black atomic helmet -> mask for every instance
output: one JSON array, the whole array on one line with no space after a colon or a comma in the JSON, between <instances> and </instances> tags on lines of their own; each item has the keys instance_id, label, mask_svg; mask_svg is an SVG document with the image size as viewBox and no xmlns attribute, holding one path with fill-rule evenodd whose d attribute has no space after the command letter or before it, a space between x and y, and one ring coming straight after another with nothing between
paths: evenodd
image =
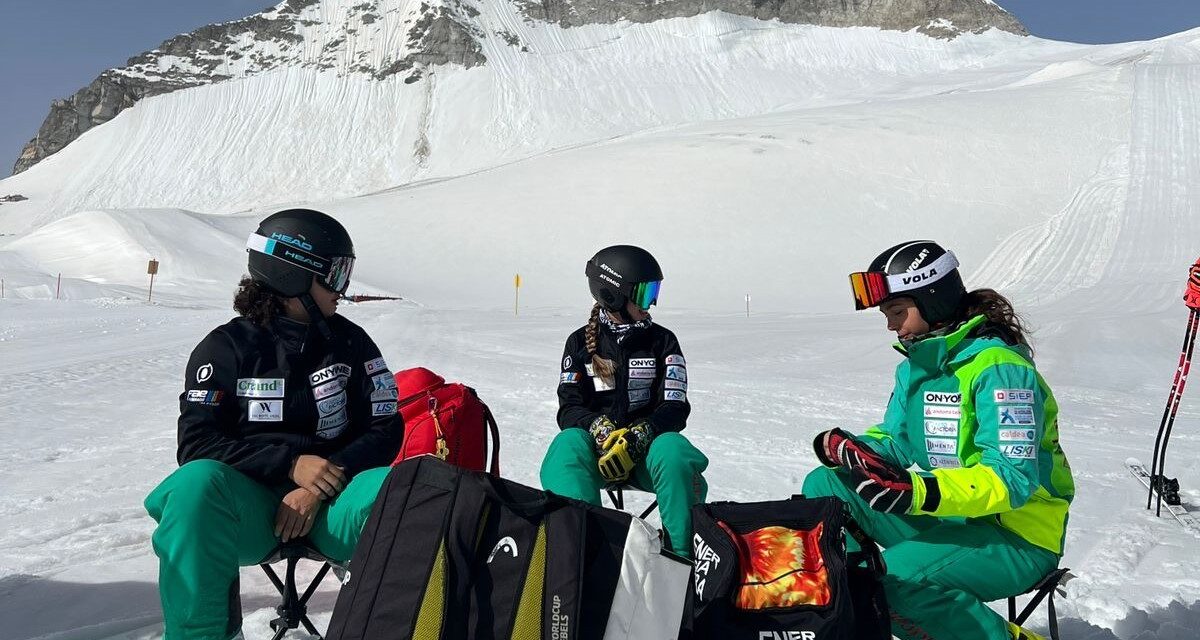
<instances>
[{"instance_id":1,"label":"black atomic helmet","mask_svg":"<svg viewBox=\"0 0 1200 640\"><path fill-rule=\"evenodd\" d=\"M601 250L588 261L585 270L593 298L605 309L614 312L623 312L627 301L632 301L645 311L656 302L663 275L659 264L649 252L639 247L628 245L614 245Z\"/></svg>"},{"instance_id":2,"label":"black atomic helmet","mask_svg":"<svg viewBox=\"0 0 1200 640\"><path fill-rule=\"evenodd\" d=\"M344 294L348 286L355 257L353 245L349 235L343 226L329 215L310 209L289 209L274 214L263 220L256 231L247 239L248 267L252 279L265 285L278 294L287 297L297 297L308 292L314 276L321 285L331 291Z\"/></svg>"},{"instance_id":3,"label":"black atomic helmet","mask_svg":"<svg viewBox=\"0 0 1200 640\"><path fill-rule=\"evenodd\" d=\"M933 325L952 319L966 293L958 268L959 264L954 254L932 241L908 241L889 248L874 259L867 271L852 273L850 277L857 310L873 307L893 298L906 297L913 299L924 320Z\"/></svg>"}]
</instances>

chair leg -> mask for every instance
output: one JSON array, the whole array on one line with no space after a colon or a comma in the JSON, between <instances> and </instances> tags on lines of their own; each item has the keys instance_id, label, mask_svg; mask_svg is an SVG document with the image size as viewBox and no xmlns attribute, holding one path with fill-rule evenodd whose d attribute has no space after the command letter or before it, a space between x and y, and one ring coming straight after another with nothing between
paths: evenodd
<instances>
[{"instance_id":1,"label":"chair leg","mask_svg":"<svg viewBox=\"0 0 1200 640\"><path fill-rule=\"evenodd\" d=\"M1052 640L1060 640L1057 616L1054 601L1054 593L1052 589L1048 598L1048 614L1049 630Z\"/></svg>"},{"instance_id":2,"label":"chair leg","mask_svg":"<svg viewBox=\"0 0 1200 640\"><path fill-rule=\"evenodd\" d=\"M614 509L620 510L624 510L623 490L620 487L615 489L606 489L607 494L611 503L612 503Z\"/></svg>"},{"instance_id":3,"label":"chair leg","mask_svg":"<svg viewBox=\"0 0 1200 640\"><path fill-rule=\"evenodd\" d=\"M1011 596L1007 598L1008 610L1008 621L1015 623L1017 623L1016 608L1016 600L1015 596Z\"/></svg>"}]
</instances>

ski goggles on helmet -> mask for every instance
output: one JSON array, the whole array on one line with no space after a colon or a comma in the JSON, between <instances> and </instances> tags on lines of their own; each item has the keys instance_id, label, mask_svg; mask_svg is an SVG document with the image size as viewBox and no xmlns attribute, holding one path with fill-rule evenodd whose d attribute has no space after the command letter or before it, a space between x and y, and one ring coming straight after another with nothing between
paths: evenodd
<instances>
[{"instance_id":1,"label":"ski goggles on helmet","mask_svg":"<svg viewBox=\"0 0 1200 640\"><path fill-rule=\"evenodd\" d=\"M649 281L635 284L630 298L632 302L644 311L648 311L651 305L656 304L662 281Z\"/></svg>"},{"instance_id":2,"label":"ski goggles on helmet","mask_svg":"<svg viewBox=\"0 0 1200 640\"><path fill-rule=\"evenodd\" d=\"M952 252L948 251L926 266L912 271L890 275L882 271L872 271L854 272L849 275L852 290L855 300L856 310L862 310L877 306L889 298L913 290L929 286L960 265Z\"/></svg>"},{"instance_id":3,"label":"ski goggles on helmet","mask_svg":"<svg viewBox=\"0 0 1200 640\"><path fill-rule=\"evenodd\" d=\"M311 244L304 248L302 241L290 237L270 238L253 232L248 238L246 244L247 250L254 251L268 255L310 272L317 276L317 282L326 289L335 293L344 294L348 288L355 260L354 256L338 256L326 258L311 252Z\"/></svg>"}]
</instances>

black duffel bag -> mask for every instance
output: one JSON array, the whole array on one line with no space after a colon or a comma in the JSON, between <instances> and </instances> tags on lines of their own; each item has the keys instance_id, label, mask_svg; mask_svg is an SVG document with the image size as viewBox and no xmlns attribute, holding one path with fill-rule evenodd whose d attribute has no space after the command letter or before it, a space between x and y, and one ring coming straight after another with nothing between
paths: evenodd
<instances>
[{"instance_id":1,"label":"black duffel bag","mask_svg":"<svg viewBox=\"0 0 1200 640\"><path fill-rule=\"evenodd\" d=\"M694 638L732 640L891 640L889 614L879 578L886 572L878 547L849 516L843 502L834 497L806 498L800 496L788 500L752 503L718 502L693 506L694 541ZM851 532L863 550L846 556L845 533Z\"/></svg>"}]
</instances>

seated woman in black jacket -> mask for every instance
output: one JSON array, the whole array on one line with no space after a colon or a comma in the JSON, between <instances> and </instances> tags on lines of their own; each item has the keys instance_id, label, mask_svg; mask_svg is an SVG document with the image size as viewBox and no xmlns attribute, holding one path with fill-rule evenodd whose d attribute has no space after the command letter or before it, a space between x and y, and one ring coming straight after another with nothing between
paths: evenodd
<instances>
[{"instance_id":1,"label":"seated woman in black jacket","mask_svg":"<svg viewBox=\"0 0 1200 640\"><path fill-rule=\"evenodd\" d=\"M691 506L706 499L707 486L702 474L709 460L679 432L685 427L689 411L686 362L674 333L651 320L648 310L656 301L663 274L652 254L635 246L619 245L600 250L587 264L586 273L595 302L589 323L572 333L566 341L558 388L560 433L553 439L539 472L544 489L558 494L599 504L601 489L607 484L629 484L655 493L671 550L691 558Z\"/></svg>"},{"instance_id":2,"label":"seated woman in black jacket","mask_svg":"<svg viewBox=\"0 0 1200 640\"><path fill-rule=\"evenodd\" d=\"M250 277L242 279L233 305L240 315L209 333L193 351L187 366L178 427L178 468L145 498L146 511L159 523L151 540L160 561L159 586L167 640L200 638L222 640L239 636L238 567L259 563L281 543L305 536L318 551L335 560L348 561L390 464L399 449L404 427L396 411L396 385L377 347L362 329L334 312L348 285L355 254L348 233L335 219L316 211L298 209L279 212L265 219L248 241Z\"/></svg>"}]
</instances>

